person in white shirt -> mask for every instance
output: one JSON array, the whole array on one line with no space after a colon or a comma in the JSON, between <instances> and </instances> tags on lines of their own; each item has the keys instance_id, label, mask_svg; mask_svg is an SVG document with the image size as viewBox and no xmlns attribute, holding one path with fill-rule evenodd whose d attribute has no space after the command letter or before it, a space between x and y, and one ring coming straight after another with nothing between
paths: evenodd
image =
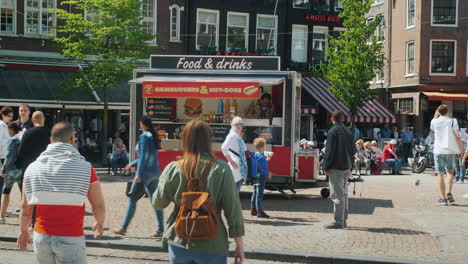
<instances>
[{"instance_id":1,"label":"person in white shirt","mask_svg":"<svg viewBox=\"0 0 468 264\"><path fill-rule=\"evenodd\" d=\"M8 123L12 121L14 113L13 109L9 107L3 107L0 111L0 118L1 116L0 123L0 167L3 162L6 156L7 148L7 143L10 137L9 138L8 127Z\"/></svg>"},{"instance_id":2,"label":"person in white shirt","mask_svg":"<svg viewBox=\"0 0 468 264\"><path fill-rule=\"evenodd\" d=\"M230 132L223 143L221 149L228 162L233 174L235 182L239 191L241 187L243 182L247 177L247 162L245 154L247 148L240 134L243 128L243 119L237 116L233 118L231 124L231 128Z\"/></svg>"},{"instance_id":3,"label":"person in white shirt","mask_svg":"<svg viewBox=\"0 0 468 264\"><path fill-rule=\"evenodd\" d=\"M431 122L430 128L434 133L435 138L434 145L434 151L435 171L438 175L439 179L439 188L441 197L437 202L437 204L444 205L448 205L448 203L454 203L455 201L452 194L453 181L454 177L454 165L456 160L460 158L460 154L463 149L463 144L460 137L458 122L454 119L448 117L448 107L445 105L440 105L436 111L433 119ZM447 174L448 193L446 193L446 186L444 176L445 171Z\"/></svg>"}]
</instances>

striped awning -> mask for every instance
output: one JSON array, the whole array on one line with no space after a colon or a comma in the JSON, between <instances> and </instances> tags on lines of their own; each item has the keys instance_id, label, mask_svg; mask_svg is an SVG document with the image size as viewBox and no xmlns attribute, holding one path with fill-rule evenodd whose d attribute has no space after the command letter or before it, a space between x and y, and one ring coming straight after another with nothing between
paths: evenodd
<instances>
[{"instance_id":1,"label":"striped awning","mask_svg":"<svg viewBox=\"0 0 468 264\"><path fill-rule=\"evenodd\" d=\"M302 107L301 110L301 114L303 115L314 114L318 114L318 109L314 107Z\"/></svg>"},{"instance_id":2,"label":"striped awning","mask_svg":"<svg viewBox=\"0 0 468 264\"><path fill-rule=\"evenodd\" d=\"M339 110L345 115L345 121L351 121L351 115L348 108L343 105L329 90L332 85L327 81L321 78L315 77L302 77L302 88L309 92L310 95L320 103L329 113L333 113L334 111ZM372 99L365 104L358 112L354 122L373 123L396 123L398 119L397 116L377 99Z\"/></svg>"}]
</instances>

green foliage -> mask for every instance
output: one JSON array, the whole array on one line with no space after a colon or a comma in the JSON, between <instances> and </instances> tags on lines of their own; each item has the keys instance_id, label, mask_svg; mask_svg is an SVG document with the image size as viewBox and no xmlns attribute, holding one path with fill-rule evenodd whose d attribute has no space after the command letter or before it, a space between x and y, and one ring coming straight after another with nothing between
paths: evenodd
<instances>
[{"instance_id":1,"label":"green foliage","mask_svg":"<svg viewBox=\"0 0 468 264\"><path fill-rule=\"evenodd\" d=\"M141 7L145 0L66 0L61 3L58 9L53 10L57 13L58 22L57 37L51 36L58 45L63 55L69 59L82 65L82 69L73 73L71 79L64 83L66 91L92 88L102 92L104 106L103 119L103 127L101 135L101 142L107 142L108 110L109 94L112 88L116 88L120 80L130 80L134 68L143 64L142 59L148 59L150 52L155 48L147 42L153 40L156 36L146 33L141 21L143 17ZM107 144L101 144L102 150L102 160L106 161Z\"/></svg>"},{"instance_id":2,"label":"green foliage","mask_svg":"<svg viewBox=\"0 0 468 264\"><path fill-rule=\"evenodd\" d=\"M117 81L131 78L133 69L141 63L141 59L147 59L153 47L146 42L153 40L155 36L145 33L141 23L142 16L140 0L64 0L56 11L58 20L57 37L53 37L64 56L83 65L83 69L73 75L72 87L81 89L89 84L95 89L105 92L109 89L117 87ZM107 104L107 98L103 98ZM87 13L87 18L83 15Z\"/></svg>"},{"instance_id":3,"label":"green foliage","mask_svg":"<svg viewBox=\"0 0 468 264\"><path fill-rule=\"evenodd\" d=\"M368 13L374 0L365 0L361 1L351 0L342 0L342 4L344 11L339 15L343 20L343 24L348 30L342 33L336 38L329 36L330 40L327 51L328 61L327 65L323 68L325 77L333 84L331 91L345 106L349 108L352 115L356 115L357 112L373 95L370 90L370 86L369 82L374 79L378 71L384 67L385 57L383 51L382 39L373 34L382 20L382 16L377 16L373 22L368 23L365 15Z\"/></svg>"}]
</instances>

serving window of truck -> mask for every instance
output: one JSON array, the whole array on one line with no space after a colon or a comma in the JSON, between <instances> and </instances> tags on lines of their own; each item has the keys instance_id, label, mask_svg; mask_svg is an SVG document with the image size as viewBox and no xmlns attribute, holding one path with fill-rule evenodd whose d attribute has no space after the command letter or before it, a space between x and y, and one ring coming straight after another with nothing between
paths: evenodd
<instances>
[{"instance_id":1,"label":"serving window of truck","mask_svg":"<svg viewBox=\"0 0 468 264\"><path fill-rule=\"evenodd\" d=\"M151 116L157 129L157 133L162 141L162 148L158 157L162 170L170 162L182 155L181 133L186 123L193 119L201 119L208 122L213 132L213 150L219 158L224 158L221 152L221 145L231 129L230 122L235 115L243 118L244 128L241 134L249 150L254 151L253 140L259 136L267 140L267 150L274 153L269 165L273 177L269 184L271 189L281 190L286 189L293 189L296 182L316 182L313 175L301 180L297 176L297 153L299 153L301 107L300 102L300 77L296 72L280 71L280 57L195 56L181 55L153 55L150 60L150 69L136 69L131 84L131 116L130 127L134 128L130 133L130 153L134 156L136 141L139 135L138 122L144 114ZM264 95L271 98L270 104L262 104L260 98Z\"/></svg>"}]
</instances>

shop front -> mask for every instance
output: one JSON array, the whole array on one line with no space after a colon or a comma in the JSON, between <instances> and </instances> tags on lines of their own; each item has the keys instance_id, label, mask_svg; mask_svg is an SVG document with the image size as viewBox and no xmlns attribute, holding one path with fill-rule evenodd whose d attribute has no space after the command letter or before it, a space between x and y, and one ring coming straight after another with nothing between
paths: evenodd
<instances>
[{"instance_id":1,"label":"shop front","mask_svg":"<svg viewBox=\"0 0 468 264\"><path fill-rule=\"evenodd\" d=\"M20 60L0 59L0 106L9 106L15 108L15 120L17 116L17 108L22 104L28 104L32 111L40 110L46 115L46 126L51 128L53 124L62 121L70 122L77 131L77 135L81 135L83 147L87 146L95 152L100 151L99 145L103 142L107 142L110 140L98 138L103 125L102 119L104 106L102 96L99 92L88 87L77 91L68 91L64 83L71 78L74 71L79 70L79 66L72 63L62 62L44 62ZM118 88L113 89L110 94L109 111L109 136L112 138L116 136L125 136L125 133L118 133L121 126L125 121L125 115L129 110L129 85L123 81L119 81ZM93 155L89 155L91 161Z\"/></svg>"},{"instance_id":2,"label":"shop front","mask_svg":"<svg viewBox=\"0 0 468 264\"><path fill-rule=\"evenodd\" d=\"M302 90L308 95L303 97L302 105L307 105L311 104L315 106L312 116L314 117L308 119L314 121L314 138L320 145L325 139L325 131L328 130L330 123L329 118L332 113L337 110L341 111L345 117L345 122L350 122L352 118L348 108L343 105L330 91L329 89L332 85L325 79L317 77L304 76L302 79ZM364 106L360 109L355 117L354 121L362 133L361 137L370 137L366 133L370 128L396 125L398 121L398 116L385 106L382 102L377 99L373 99L366 102Z\"/></svg>"},{"instance_id":3,"label":"shop front","mask_svg":"<svg viewBox=\"0 0 468 264\"><path fill-rule=\"evenodd\" d=\"M242 136L249 150L255 151L253 144L254 138L263 137L267 142L267 150L274 153L268 165L273 177L267 185L268 189L280 191L303 187L316 182L318 174L318 156L308 153L307 162L311 164L307 170L299 171L301 151L299 144L300 139L301 113L300 100L301 96L300 79L295 72L279 71L279 57L271 57L172 56L151 56L151 69L143 70L135 70L134 78L131 82L131 119L130 126L136 128L137 121L145 114L150 115L158 129L158 134L162 140L162 149L158 157L162 168L182 154L181 133L186 123L193 119L202 119L209 123L213 133L213 149L217 156L222 159L221 146L231 128L230 122L235 115L243 118L244 128ZM249 110L254 105L258 103L263 94L270 94L274 110L271 116L251 116ZM139 130L135 129L131 131L130 140L131 153L136 153L134 148Z\"/></svg>"}]
</instances>

